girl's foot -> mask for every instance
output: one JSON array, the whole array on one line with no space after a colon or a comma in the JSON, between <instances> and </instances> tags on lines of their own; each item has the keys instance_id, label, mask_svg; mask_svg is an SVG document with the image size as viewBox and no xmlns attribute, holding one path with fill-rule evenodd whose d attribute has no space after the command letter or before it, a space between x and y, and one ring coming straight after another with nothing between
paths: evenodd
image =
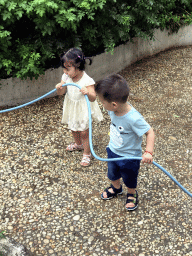
<instances>
[{"instance_id":1,"label":"girl's foot","mask_svg":"<svg viewBox=\"0 0 192 256\"><path fill-rule=\"evenodd\" d=\"M91 154L88 155L84 154L83 153L83 157L82 160L80 164L82 165L80 166L86 167L90 165L91 158Z\"/></svg>"},{"instance_id":2,"label":"girl's foot","mask_svg":"<svg viewBox=\"0 0 192 256\"><path fill-rule=\"evenodd\" d=\"M75 144L77 143L71 143L71 144L67 146L66 150L71 152L72 151L78 150L79 151L84 149L82 144L80 145Z\"/></svg>"}]
</instances>

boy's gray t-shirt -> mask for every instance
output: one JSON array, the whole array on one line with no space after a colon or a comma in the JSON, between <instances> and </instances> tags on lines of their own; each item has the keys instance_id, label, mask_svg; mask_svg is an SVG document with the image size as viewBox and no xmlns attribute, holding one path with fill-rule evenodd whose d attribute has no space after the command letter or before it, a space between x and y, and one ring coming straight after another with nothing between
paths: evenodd
<instances>
[{"instance_id":1,"label":"boy's gray t-shirt","mask_svg":"<svg viewBox=\"0 0 192 256\"><path fill-rule=\"evenodd\" d=\"M122 116L116 116L113 111L108 111L109 114L111 118L110 133L110 137L109 148L116 154L121 156L130 157L141 157L142 153L142 147L141 149L142 140L142 136L151 128L149 124L145 121L142 115L133 107L132 107L130 111L126 114Z\"/></svg>"}]
</instances>

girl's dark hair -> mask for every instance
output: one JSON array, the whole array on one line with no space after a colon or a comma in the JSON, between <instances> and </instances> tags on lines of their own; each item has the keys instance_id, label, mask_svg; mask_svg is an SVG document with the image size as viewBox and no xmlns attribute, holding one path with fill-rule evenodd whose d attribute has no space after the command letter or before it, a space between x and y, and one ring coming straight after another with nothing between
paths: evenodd
<instances>
[{"instance_id":1,"label":"girl's dark hair","mask_svg":"<svg viewBox=\"0 0 192 256\"><path fill-rule=\"evenodd\" d=\"M64 69L65 65L64 67L65 62L67 66L73 66L77 68L82 71L85 70L86 59L90 60L89 61L89 65L93 64L91 58L87 57L85 57L83 53L80 49L74 48L72 48L62 54L61 55L60 57L61 65Z\"/></svg>"},{"instance_id":2,"label":"girl's dark hair","mask_svg":"<svg viewBox=\"0 0 192 256\"><path fill-rule=\"evenodd\" d=\"M128 84L125 79L121 76L117 74L112 74L105 78L95 85L95 90L97 94L101 95L104 99L110 103L114 101L115 102L124 103L127 101L129 94L129 88Z\"/></svg>"}]
</instances>

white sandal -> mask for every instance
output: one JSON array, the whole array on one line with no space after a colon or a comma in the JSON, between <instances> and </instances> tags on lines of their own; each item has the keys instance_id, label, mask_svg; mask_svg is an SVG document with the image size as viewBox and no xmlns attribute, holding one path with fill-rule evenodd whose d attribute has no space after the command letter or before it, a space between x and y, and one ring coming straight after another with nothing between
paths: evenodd
<instances>
[{"instance_id":1,"label":"white sandal","mask_svg":"<svg viewBox=\"0 0 192 256\"><path fill-rule=\"evenodd\" d=\"M66 150L71 152L72 151L78 150L79 151L84 149L83 146L83 144L79 145L78 145L75 143L71 143L71 144L67 146Z\"/></svg>"},{"instance_id":2,"label":"white sandal","mask_svg":"<svg viewBox=\"0 0 192 256\"><path fill-rule=\"evenodd\" d=\"M83 156L82 160L80 164L82 165L80 166L86 167L90 165L91 158L91 154L87 155L83 154Z\"/></svg>"}]
</instances>

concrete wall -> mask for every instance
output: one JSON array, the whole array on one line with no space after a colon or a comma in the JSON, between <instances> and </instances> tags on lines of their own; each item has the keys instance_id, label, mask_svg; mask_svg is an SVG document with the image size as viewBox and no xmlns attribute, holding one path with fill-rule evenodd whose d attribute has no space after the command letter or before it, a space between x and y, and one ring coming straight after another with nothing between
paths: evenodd
<instances>
[{"instance_id":1,"label":"concrete wall","mask_svg":"<svg viewBox=\"0 0 192 256\"><path fill-rule=\"evenodd\" d=\"M144 57L155 54L171 47L177 46L181 46L192 45L192 25L181 28L177 34L168 35L168 31L160 31L159 29L155 31L155 41L145 41L139 38L135 38L133 43L129 42L126 44L115 48L113 56L109 53L104 53L93 57L93 62L91 66L87 66L86 72L96 81L98 81L107 75L111 73L116 73L123 69L127 66L136 61ZM63 73L62 68L51 70L46 70L45 75L41 75L37 80L33 79L32 82L30 79L26 80L22 80L15 78L4 79L0 80L0 106L8 106L25 103L43 95L53 89L58 82L60 82L62 74Z\"/></svg>"}]
</instances>

